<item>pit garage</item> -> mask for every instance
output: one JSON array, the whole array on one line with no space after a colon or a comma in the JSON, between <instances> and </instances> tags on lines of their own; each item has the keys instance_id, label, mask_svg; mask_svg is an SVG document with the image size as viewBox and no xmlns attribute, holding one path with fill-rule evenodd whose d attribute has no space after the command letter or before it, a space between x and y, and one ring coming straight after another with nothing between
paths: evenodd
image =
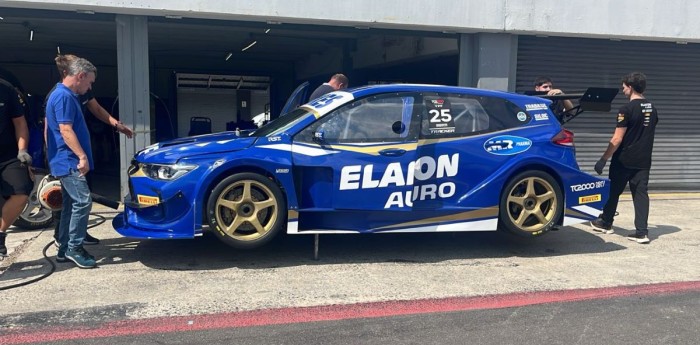
<instances>
[{"instance_id":1,"label":"pit garage","mask_svg":"<svg viewBox=\"0 0 700 345\"><path fill-rule=\"evenodd\" d=\"M120 169L126 167L130 158L119 154L131 145L137 149L151 143L188 135L250 127L254 116L266 112L268 119L277 117L287 98L299 83L309 81L311 89L326 81L332 74L342 72L349 76L351 85L394 82L457 84L458 68L458 35L452 33L373 29L367 27L306 25L264 21L258 22L183 18L179 16L139 17L80 11L64 11L0 8L0 43L3 53L0 57L0 68L18 80L29 99L34 137L38 136L43 109L42 105L46 94L59 79L53 60L57 53L68 53L87 58L99 69L93 91L99 103L116 117L124 119L126 115L151 118L137 121L135 140L120 144L119 136L92 116L87 116L93 140L92 144L96 166L93 178L111 183L93 183L93 191L116 200L122 193L119 189ZM119 102L119 90L148 98L151 114L127 114L132 108ZM120 75L117 68L119 64L144 65L142 74ZM126 42L141 42L146 40L147 51L139 51ZM144 23L132 25L133 18L144 19Z\"/></svg>"},{"instance_id":2,"label":"pit garage","mask_svg":"<svg viewBox=\"0 0 700 345\"><path fill-rule=\"evenodd\" d=\"M96 13L90 10L65 10L66 6L55 5L62 11L0 7L0 67L18 79L30 97L33 119L40 118L45 94L59 78L52 61L58 51L86 57L98 67L98 79L93 88L99 103L114 115L134 125L137 138L125 141L89 115L96 163L95 177L112 182L93 186L97 192L114 199L124 194L124 176L120 172L128 163L131 153L151 143L187 135L250 127L253 117L264 112L268 118L278 117L286 99L298 84L308 81L312 88L326 81L333 73L342 72L349 76L351 86L392 82L428 83L473 86L522 92L532 89L532 80L539 75L552 76L556 86L568 93L582 92L588 87L620 87L620 76L635 70L645 72L650 79L646 96L658 105L660 116L650 187L656 190L697 190L700 185L700 121L696 121L694 111L700 106L699 69L695 62L700 54L700 45L689 39L673 41L667 32L628 40L623 29L617 36L596 34L547 35L528 26L498 31L491 27L481 30L468 27L479 23L473 16L459 33L439 20L421 27L408 22L383 28L377 22L371 27L330 20L323 21L310 17L290 23L251 16L245 21L214 13L191 13L203 18L185 18L162 11L145 11L159 15L144 16L137 10L114 11L126 14ZM614 111L625 102L624 95L618 94L611 113L585 113L565 126L575 131L579 164L591 173L593 164L605 147L614 127Z\"/></svg>"}]
</instances>

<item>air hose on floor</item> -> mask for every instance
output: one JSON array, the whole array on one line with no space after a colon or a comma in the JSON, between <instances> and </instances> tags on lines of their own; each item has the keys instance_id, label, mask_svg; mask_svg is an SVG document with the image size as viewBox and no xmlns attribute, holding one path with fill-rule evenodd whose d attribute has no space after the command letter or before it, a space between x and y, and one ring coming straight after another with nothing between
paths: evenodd
<instances>
[{"instance_id":1,"label":"air hose on floor","mask_svg":"<svg viewBox=\"0 0 700 345\"><path fill-rule=\"evenodd\" d=\"M53 239L52 241L46 244L43 249L42 252L44 259L48 262L51 267L49 271L45 273L40 276L27 281L11 285L5 286L0 286L0 291L8 290L28 285L42 280L46 278L55 272L56 268L56 264L47 256L47 251L54 243ZM106 218L99 214L95 213L91 213L90 216L98 217L98 221L94 224L88 226L88 229L93 228L102 224L106 222ZM111 201L115 204L117 202Z\"/></svg>"}]
</instances>

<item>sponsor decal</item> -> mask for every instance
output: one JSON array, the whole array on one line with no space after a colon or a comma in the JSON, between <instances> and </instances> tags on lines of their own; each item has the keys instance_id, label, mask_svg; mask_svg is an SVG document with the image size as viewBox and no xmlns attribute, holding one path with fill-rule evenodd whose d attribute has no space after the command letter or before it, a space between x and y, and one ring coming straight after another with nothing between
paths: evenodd
<instances>
[{"instance_id":1,"label":"sponsor decal","mask_svg":"<svg viewBox=\"0 0 700 345\"><path fill-rule=\"evenodd\" d=\"M522 122L526 120L527 119L527 115L523 112L518 112L517 115L517 119Z\"/></svg>"},{"instance_id":2,"label":"sponsor decal","mask_svg":"<svg viewBox=\"0 0 700 345\"><path fill-rule=\"evenodd\" d=\"M342 95L331 93L324 96L320 97L312 102L309 103L312 107L317 108L322 108L329 105L333 103L334 100L342 98Z\"/></svg>"},{"instance_id":3,"label":"sponsor decal","mask_svg":"<svg viewBox=\"0 0 700 345\"><path fill-rule=\"evenodd\" d=\"M145 147L141 152L140 150L139 154L147 154L154 151L159 149L159 143L158 143Z\"/></svg>"},{"instance_id":4,"label":"sponsor decal","mask_svg":"<svg viewBox=\"0 0 700 345\"><path fill-rule=\"evenodd\" d=\"M603 188L605 185L605 181L598 181L594 182L586 183L574 185L571 186L571 191L574 192L578 192L592 189Z\"/></svg>"},{"instance_id":5,"label":"sponsor decal","mask_svg":"<svg viewBox=\"0 0 700 345\"><path fill-rule=\"evenodd\" d=\"M341 104L345 103L353 99L352 94L347 92L341 91L335 91L320 97L307 104L307 106L312 108L316 112L320 115L323 115L328 112L334 109Z\"/></svg>"},{"instance_id":6,"label":"sponsor decal","mask_svg":"<svg viewBox=\"0 0 700 345\"><path fill-rule=\"evenodd\" d=\"M443 99L436 99L434 100L430 100L430 101L433 105L434 108L442 108L445 102L445 100Z\"/></svg>"},{"instance_id":7,"label":"sponsor decal","mask_svg":"<svg viewBox=\"0 0 700 345\"><path fill-rule=\"evenodd\" d=\"M532 145L531 140L521 137L506 135L499 136L488 139L484 144L484 149L489 153L500 155L512 155L521 153L527 151Z\"/></svg>"},{"instance_id":8,"label":"sponsor decal","mask_svg":"<svg viewBox=\"0 0 700 345\"><path fill-rule=\"evenodd\" d=\"M215 168L223 164L225 161L224 159L220 159L216 161L212 164L212 168Z\"/></svg>"},{"instance_id":9,"label":"sponsor decal","mask_svg":"<svg viewBox=\"0 0 700 345\"><path fill-rule=\"evenodd\" d=\"M538 103L536 104L526 104L525 107L526 107L526 111L546 110L548 109L547 105L543 103Z\"/></svg>"},{"instance_id":10,"label":"sponsor decal","mask_svg":"<svg viewBox=\"0 0 700 345\"><path fill-rule=\"evenodd\" d=\"M600 194L596 194L594 195L582 196L578 198L579 204L583 204L595 202L598 202L602 200L602 195Z\"/></svg>"},{"instance_id":11,"label":"sponsor decal","mask_svg":"<svg viewBox=\"0 0 700 345\"><path fill-rule=\"evenodd\" d=\"M137 195L137 199L139 204L150 205L157 205L159 202L159 197L150 196L142 195Z\"/></svg>"},{"instance_id":12,"label":"sponsor decal","mask_svg":"<svg viewBox=\"0 0 700 345\"><path fill-rule=\"evenodd\" d=\"M384 209L395 207L401 208L413 206L413 202L417 200L433 200L441 198L448 198L454 195L456 191L456 183L446 180L457 175L459 167L459 153L439 155L436 160L433 156L423 156L403 166L398 162L389 163L379 179L375 177L373 164L363 165L352 165L341 167L339 190L378 189L392 187L405 187L400 191L392 192L385 203Z\"/></svg>"},{"instance_id":13,"label":"sponsor decal","mask_svg":"<svg viewBox=\"0 0 700 345\"><path fill-rule=\"evenodd\" d=\"M268 142L276 142L281 141L281 137L277 136L273 137L269 137L268 139Z\"/></svg>"},{"instance_id":14,"label":"sponsor decal","mask_svg":"<svg viewBox=\"0 0 700 345\"><path fill-rule=\"evenodd\" d=\"M538 113L533 115L535 120L537 121L541 121L548 120L549 118L547 113Z\"/></svg>"},{"instance_id":15,"label":"sponsor decal","mask_svg":"<svg viewBox=\"0 0 700 345\"><path fill-rule=\"evenodd\" d=\"M277 168L275 172L278 173L289 173L289 169L287 168Z\"/></svg>"}]
</instances>

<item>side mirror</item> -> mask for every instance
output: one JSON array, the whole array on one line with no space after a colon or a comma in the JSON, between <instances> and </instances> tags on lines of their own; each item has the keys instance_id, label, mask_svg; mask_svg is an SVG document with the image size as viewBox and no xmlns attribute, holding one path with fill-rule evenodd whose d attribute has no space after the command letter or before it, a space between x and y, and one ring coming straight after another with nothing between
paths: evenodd
<instances>
[{"instance_id":1,"label":"side mirror","mask_svg":"<svg viewBox=\"0 0 700 345\"><path fill-rule=\"evenodd\" d=\"M325 132L322 128L318 128L313 134L313 141L318 144L323 144L325 141Z\"/></svg>"}]
</instances>

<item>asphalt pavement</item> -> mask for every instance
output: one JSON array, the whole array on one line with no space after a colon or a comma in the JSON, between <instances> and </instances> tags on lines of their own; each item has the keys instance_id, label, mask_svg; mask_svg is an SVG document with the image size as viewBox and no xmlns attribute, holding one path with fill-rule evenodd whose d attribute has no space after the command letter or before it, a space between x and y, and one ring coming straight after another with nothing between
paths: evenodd
<instances>
[{"instance_id":1,"label":"asphalt pavement","mask_svg":"<svg viewBox=\"0 0 700 345\"><path fill-rule=\"evenodd\" d=\"M0 262L0 288L20 284L26 285L0 292L0 334L24 329L143 319L263 310L377 302L483 296L700 281L700 226L696 212L700 207L700 193L667 193L651 195L650 244L638 244L624 238L633 230L633 209L629 196L623 196L612 235L595 234L587 225L568 226L532 240L491 232L474 233L354 235L329 235L320 237L319 260L313 260L313 236L285 236L258 250L239 251L221 244L212 236L173 241L138 240L120 237L111 227L112 210L96 206L92 222L107 221L89 231L103 242L86 248L98 258L98 269L81 270L68 263L56 264L55 272L36 282L29 282L51 272L52 267L41 252L51 241L52 229L29 231L11 229L7 238L11 256ZM49 246L46 252L50 260L55 259L55 248Z\"/></svg>"}]
</instances>

